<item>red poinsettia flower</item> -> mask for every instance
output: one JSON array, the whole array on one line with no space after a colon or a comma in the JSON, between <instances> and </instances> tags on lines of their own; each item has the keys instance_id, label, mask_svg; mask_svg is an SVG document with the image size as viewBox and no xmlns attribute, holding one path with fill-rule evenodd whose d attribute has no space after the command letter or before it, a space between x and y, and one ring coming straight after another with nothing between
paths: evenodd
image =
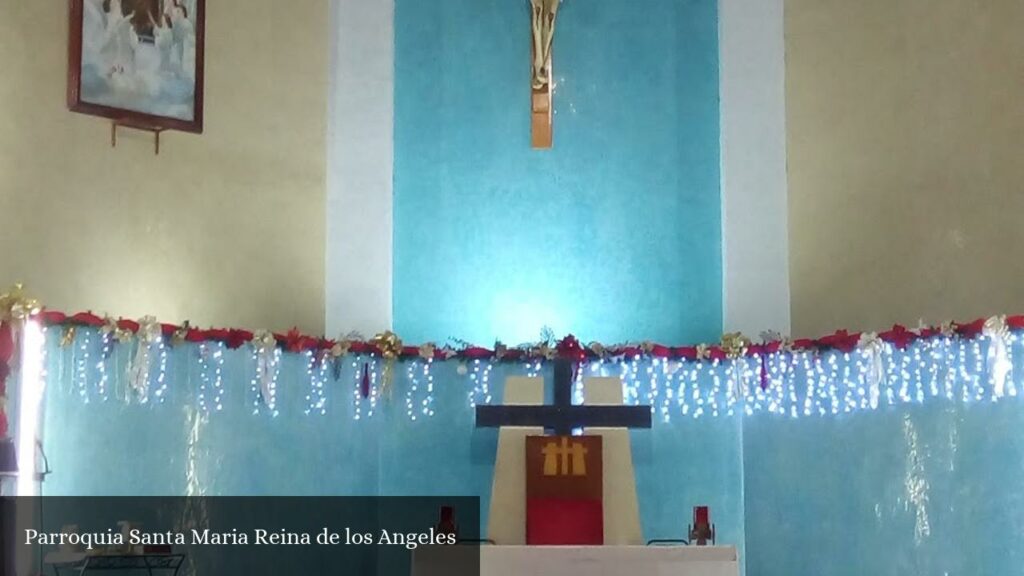
<instances>
[{"instance_id":1,"label":"red poinsettia flower","mask_svg":"<svg viewBox=\"0 0 1024 576\"><path fill-rule=\"evenodd\" d=\"M896 324L891 330L878 334L881 339L892 344L898 349L904 349L919 336L902 325Z\"/></svg>"},{"instance_id":2,"label":"red poinsettia flower","mask_svg":"<svg viewBox=\"0 0 1024 576\"><path fill-rule=\"evenodd\" d=\"M960 324L958 323L955 325L957 333L964 338L973 338L979 335L984 328L985 319L982 318L970 323L964 324Z\"/></svg>"},{"instance_id":3,"label":"red poinsettia flower","mask_svg":"<svg viewBox=\"0 0 1024 576\"><path fill-rule=\"evenodd\" d=\"M672 350L674 356L682 359L691 360L695 360L697 357L697 348L694 346L680 346L682 347L677 347Z\"/></svg>"},{"instance_id":4,"label":"red poinsettia flower","mask_svg":"<svg viewBox=\"0 0 1024 576\"><path fill-rule=\"evenodd\" d=\"M214 329L212 328L206 331L206 337L208 341L221 342L226 342L230 332L226 329Z\"/></svg>"},{"instance_id":5,"label":"red poinsettia flower","mask_svg":"<svg viewBox=\"0 0 1024 576\"><path fill-rule=\"evenodd\" d=\"M370 353L377 348L368 343L364 341L351 341L349 349L350 353L355 354L363 354Z\"/></svg>"},{"instance_id":6,"label":"red poinsettia flower","mask_svg":"<svg viewBox=\"0 0 1024 576\"><path fill-rule=\"evenodd\" d=\"M583 361L586 357L586 351L581 345L577 338L570 334L557 343L556 347L559 357L577 362Z\"/></svg>"},{"instance_id":7,"label":"red poinsettia flower","mask_svg":"<svg viewBox=\"0 0 1024 576\"><path fill-rule=\"evenodd\" d=\"M246 330L236 329L230 329L225 341L228 348L231 349L238 349L246 343L252 340L253 336L252 332Z\"/></svg>"},{"instance_id":8,"label":"red poinsettia flower","mask_svg":"<svg viewBox=\"0 0 1024 576\"><path fill-rule=\"evenodd\" d=\"M67 317L63 312L55 311L43 310L37 317L40 322L47 326L54 326L64 323Z\"/></svg>"},{"instance_id":9,"label":"red poinsettia flower","mask_svg":"<svg viewBox=\"0 0 1024 576\"><path fill-rule=\"evenodd\" d=\"M817 343L819 347L835 349L845 353L853 351L856 347L860 339L860 333L849 333L845 330L840 330L830 335L818 339Z\"/></svg>"},{"instance_id":10,"label":"red poinsettia flower","mask_svg":"<svg viewBox=\"0 0 1024 576\"><path fill-rule=\"evenodd\" d=\"M627 358L631 358L635 356L643 354L643 349L639 346L622 346L611 348L610 356L622 356Z\"/></svg>"},{"instance_id":11,"label":"red poinsettia flower","mask_svg":"<svg viewBox=\"0 0 1024 576\"><path fill-rule=\"evenodd\" d=\"M795 350L807 350L818 347L818 344L814 339L804 338L793 340L792 347Z\"/></svg>"},{"instance_id":12,"label":"red poinsettia flower","mask_svg":"<svg viewBox=\"0 0 1024 576\"><path fill-rule=\"evenodd\" d=\"M74 315L67 320L72 323L77 325L95 327L99 327L103 326L105 322L104 319L90 312L83 312Z\"/></svg>"},{"instance_id":13,"label":"red poinsettia flower","mask_svg":"<svg viewBox=\"0 0 1024 576\"><path fill-rule=\"evenodd\" d=\"M117 322L117 327L123 330L126 330L134 334L138 332L139 328L139 323L135 321L127 319L119 319Z\"/></svg>"},{"instance_id":14,"label":"red poinsettia flower","mask_svg":"<svg viewBox=\"0 0 1024 576\"><path fill-rule=\"evenodd\" d=\"M527 352L520 348L509 348L503 354L502 358L509 361L517 361L523 359Z\"/></svg>"},{"instance_id":15,"label":"red poinsettia flower","mask_svg":"<svg viewBox=\"0 0 1024 576\"><path fill-rule=\"evenodd\" d=\"M650 353L653 357L662 358L666 358L670 357L672 353L672 349L666 346L659 344L652 344L650 348Z\"/></svg>"},{"instance_id":16,"label":"red poinsettia flower","mask_svg":"<svg viewBox=\"0 0 1024 576\"><path fill-rule=\"evenodd\" d=\"M275 338L281 343L287 351L294 353L298 353L308 349L312 349L316 347L317 339L303 335L297 328L293 328L283 335L275 334Z\"/></svg>"},{"instance_id":17,"label":"red poinsettia flower","mask_svg":"<svg viewBox=\"0 0 1024 576\"><path fill-rule=\"evenodd\" d=\"M471 346L460 351L459 356L463 357L463 358L472 360L489 358L494 354L491 350L481 347L475 346Z\"/></svg>"},{"instance_id":18,"label":"red poinsettia flower","mask_svg":"<svg viewBox=\"0 0 1024 576\"><path fill-rule=\"evenodd\" d=\"M762 356L777 353L782 347L782 342L778 341L773 341L757 344L750 344L748 348L748 354L752 355L756 354Z\"/></svg>"}]
</instances>

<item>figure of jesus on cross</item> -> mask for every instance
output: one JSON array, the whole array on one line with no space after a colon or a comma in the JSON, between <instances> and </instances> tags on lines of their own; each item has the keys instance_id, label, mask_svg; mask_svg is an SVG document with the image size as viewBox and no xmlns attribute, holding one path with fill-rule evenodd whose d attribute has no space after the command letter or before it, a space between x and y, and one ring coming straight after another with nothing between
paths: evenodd
<instances>
[{"instance_id":1,"label":"figure of jesus on cross","mask_svg":"<svg viewBox=\"0 0 1024 576\"><path fill-rule=\"evenodd\" d=\"M552 120L553 111L552 100L553 83L552 70L552 49L556 18L560 0L531 0L532 60L531 137L533 148L551 148L553 139Z\"/></svg>"}]
</instances>

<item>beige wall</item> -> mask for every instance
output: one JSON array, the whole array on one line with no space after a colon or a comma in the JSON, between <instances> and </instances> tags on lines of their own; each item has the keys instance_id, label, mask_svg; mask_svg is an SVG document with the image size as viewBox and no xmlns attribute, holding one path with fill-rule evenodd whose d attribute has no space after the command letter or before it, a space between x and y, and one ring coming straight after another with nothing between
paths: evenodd
<instances>
[{"instance_id":1,"label":"beige wall","mask_svg":"<svg viewBox=\"0 0 1024 576\"><path fill-rule=\"evenodd\" d=\"M116 149L109 148L109 121L65 110L67 1L5 0L0 3L0 292L15 281L25 281L31 293L55 309L87 309L135 318L150 313L165 321L192 320L194 324L284 329L294 325L316 333L323 330L325 129L328 40L327 0L214 0L208 1L205 134L165 133L160 156L153 155L151 135L123 131Z\"/></svg>"},{"instance_id":2,"label":"beige wall","mask_svg":"<svg viewBox=\"0 0 1024 576\"><path fill-rule=\"evenodd\" d=\"M787 103L792 307L793 334L814 335L840 327L875 329L897 322L916 324L917 320L967 319L997 313L1024 312L1024 4L1018 0L786 0Z\"/></svg>"}]
</instances>

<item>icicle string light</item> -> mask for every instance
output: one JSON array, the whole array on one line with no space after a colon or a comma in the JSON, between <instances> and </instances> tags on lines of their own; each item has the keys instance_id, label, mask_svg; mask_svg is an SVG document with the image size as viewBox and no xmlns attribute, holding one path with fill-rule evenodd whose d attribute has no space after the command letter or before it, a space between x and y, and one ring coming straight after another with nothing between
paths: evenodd
<instances>
[{"instance_id":1,"label":"icicle string light","mask_svg":"<svg viewBox=\"0 0 1024 576\"><path fill-rule=\"evenodd\" d=\"M1024 395L1023 340L1017 330L967 337L940 333L900 346L872 335L862 336L862 343L848 349L755 351L748 356L704 358L700 360L654 357L638 352L624 356L586 359L578 365L573 384L573 403L585 402L585 379L590 376L621 377L624 404L650 406L656 423L668 423L680 418L695 418L768 415L793 418L843 417L862 411L933 402L966 403L1012 401ZM248 382L247 402L253 414L277 415L281 397L298 395L297 402L286 403L310 415L326 415L342 409L356 420L370 418L384 410L398 409L409 421L418 422L441 411L460 410L500 401L501 385L508 376L551 377L551 363L535 358L511 362L488 359L407 357L397 360L393 392L381 396L381 358L368 352L333 358L325 352L311 349L300 353L304 362L283 361L288 353L279 347L262 350L248 344L235 348L218 341L173 343L169 338L154 343L150 404L191 397L203 414L220 412L234 382ZM123 370L127 355L118 356L116 348L126 345L95 328L81 327L67 346L57 346L60 330L47 331L53 343L50 356L70 369L63 373L68 382L53 389L72 393L83 405L120 396L113 378ZM175 392L195 381L194 395ZM364 398L361 383L365 365L369 387ZM439 395L439 390L457 389L454 394ZM336 390L343 402L331 402Z\"/></svg>"}]
</instances>

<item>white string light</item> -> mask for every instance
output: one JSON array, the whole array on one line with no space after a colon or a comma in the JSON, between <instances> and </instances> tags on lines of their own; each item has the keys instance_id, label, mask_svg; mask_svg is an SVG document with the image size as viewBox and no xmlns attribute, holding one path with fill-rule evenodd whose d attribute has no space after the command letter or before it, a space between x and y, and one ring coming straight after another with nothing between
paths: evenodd
<instances>
[{"instance_id":1,"label":"white string light","mask_svg":"<svg viewBox=\"0 0 1024 576\"><path fill-rule=\"evenodd\" d=\"M409 382L406 393L406 413L408 418L412 421L417 420L417 411L415 408L415 396L418 390L419 384L419 361L408 362L407 371L407 378Z\"/></svg>"},{"instance_id":2,"label":"white string light","mask_svg":"<svg viewBox=\"0 0 1024 576\"><path fill-rule=\"evenodd\" d=\"M79 337L79 341L76 347L77 353L77 357L74 363L74 377L79 398L85 403L88 404L90 400L88 392L88 385L90 365L89 360L92 335L90 330L84 330Z\"/></svg>"},{"instance_id":3,"label":"white string light","mask_svg":"<svg viewBox=\"0 0 1024 576\"><path fill-rule=\"evenodd\" d=\"M253 367L252 374L250 381L250 392L252 412L253 416L259 414L260 400L260 393L259 378L260 374L259 365L259 352L257 348L251 347L251 362Z\"/></svg>"},{"instance_id":4,"label":"white string light","mask_svg":"<svg viewBox=\"0 0 1024 576\"><path fill-rule=\"evenodd\" d=\"M106 364L111 355L113 342L113 337L109 334L101 334L101 350L100 357L96 366L99 376L97 383L97 393L101 400L105 401L107 397L108 376Z\"/></svg>"},{"instance_id":5,"label":"white string light","mask_svg":"<svg viewBox=\"0 0 1024 576\"><path fill-rule=\"evenodd\" d=\"M154 394L160 403L164 402L166 398L165 396L167 389L167 380L166 382L168 354L166 343L161 338L157 344L159 357L157 381L157 386Z\"/></svg>"},{"instance_id":6,"label":"white string light","mask_svg":"<svg viewBox=\"0 0 1024 576\"><path fill-rule=\"evenodd\" d=\"M677 360L634 355L583 362L573 376L573 403L582 403L584 375L612 374L621 377L624 405L649 405L657 421L668 424L674 417L726 417L764 413L795 418L839 415L903 404L922 404L929 401L994 402L997 398L991 364L981 338L967 339L946 335L938 335L899 347L882 339L850 351L797 350L719 360ZM83 328L66 350L70 357L67 390L84 404L111 396L112 366L117 367L114 337ZM211 342L172 349L162 340L153 344L159 359L151 396L165 402L168 395L168 364L172 354L198 349L199 388L194 399L202 412L221 411L225 379L230 379L224 360L233 353L222 342ZM406 359L405 370L396 370L394 390L403 392L406 417L413 421L436 414L434 359ZM255 369L250 381L253 413L277 414L277 385L284 351L277 348L261 353L253 347L252 358ZM352 369L354 419L368 418L383 406L380 387L380 358L361 356L347 359ZM497 361L488 359L462 360L468 406L494 402L491 378ZM326 383L330 367L327 360L318 359L315 352L304 352L309 385L304 413L328 414ZM1006 337L1004 399L1020 397L1021 385L1014 379L1024 372L1015 366L1022 340L1019 332L1010 332ZM541 376L551 365L538 358L520 364L529 376ZM364 361L370 386L367 399L360 394Z\"/></svg>"},{"instance_id":7,"label":"white string light","mask_svg":"<svg viewBox=\"0 0 1024 576\"><path fill-rule=\"evenodd\" d=\"M434 390L434 379L431 370L434 360L433 358L428 358L426 362L423 364L422 377L426 379L427 385L427 394L423 401L421 410L422 414L429 417L434 415L434 398L433 394Z\"/></svg>"},{"instance_id":8,"label":"white string light","mask_svg":"<svg viewBox=\"0 0 1024 576\"><path fill-rule=\"evenodd\" d=\"M353 418L357 421L361 419L361 395L361 383L362 377L361 370L359 370L358 357L353 357L351 364L354 376L353 397Z\"/></svg>"},{"instance_id":9,"label":"white string light","mask_svg":"<svg viewBox=\"0 0 1024 576\"><path fill-rule=\"evenodd\" d=\"M200 343L198 351L200 379L200 389L198 395L198 401L200 409L204 414L212 411L222 411L224 349L225 345L220 342L211 342L209 343ZM256 405L257 411L259 402L257 398ZM258 377L254 377L254 384Z\"/></svg>"},{"instance_id":10,"label":"white string light","mask_svg":"<svg viewBox=\"0 0 1024 576\"><path fill-rule=\"evenodd\" d=\"M199 364L200 382L200 386L197 395L197 400L200 410L204 413L209 412L206 400L207 395L210 391L210 376L208 367L209 363L207 356L208 350L206 343L200 343L197 351Z\"/></svg>"},{"instance_id":11,"label":"white string light","mask_svg":"<svg viewBox=\"0 0 1024 576\"><path fill-rule=\"evenodd\" d=\"M315 413L322 415L326 414L326 404L325 383L327 379L328 364L327 357L319 356L313 351L306 351L307 359L307 375L309 382L310 390L306 397L307 403L307 407L305 411L307 415Z\"/></svg>"}]
</instances>

